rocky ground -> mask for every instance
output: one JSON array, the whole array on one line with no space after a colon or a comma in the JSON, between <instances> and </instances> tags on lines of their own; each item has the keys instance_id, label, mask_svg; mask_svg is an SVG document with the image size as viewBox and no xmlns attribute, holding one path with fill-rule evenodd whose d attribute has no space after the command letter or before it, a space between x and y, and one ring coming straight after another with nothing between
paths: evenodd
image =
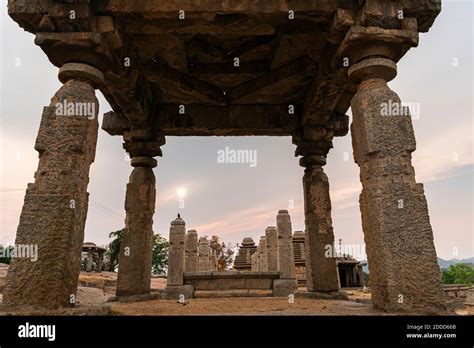
<instances>
[{"instance_id":1,"label":"rocky ground","mask_svg":"<svg viewBox=\"0 0 474 348\"><path fill-rule=\"evenodd\" d=\"M151 315L386 315L386 313L372 308L370 291L357 288L346 288L343 292L347 295L348 300L339 300L295 297L293 302L286 298L240 298L190 299L184 304L171 300L162 300L161 296L166 285L166 278L152 278L151 289L153 299L137 302L117 302L114 298L117 279L117 274L112 272L91 273L81 272L79 280L79 285L77 295L77 306L73 309L65 309L57 311L43 311L23 310L19 312L11 312L7 313L26 315L30 314L43 315L130 315L134 316ZM8 265L0 264L0 305L1 297ZM460 307L455 313L462 315L468 313ZM2 311L0 306L0 316Z\"/></svg>"}]
</instances>

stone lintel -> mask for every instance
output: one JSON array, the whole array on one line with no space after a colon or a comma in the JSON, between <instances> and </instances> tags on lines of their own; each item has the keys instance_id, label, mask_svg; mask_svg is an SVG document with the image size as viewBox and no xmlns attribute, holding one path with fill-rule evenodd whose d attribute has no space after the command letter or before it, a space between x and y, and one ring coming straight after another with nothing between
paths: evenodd
<instances>
[{"instance_id":1,"label":"stone lintel","mask_svg":"<svg viewBox=\"0 0 474 348\"><path fill-rule=\"evenodd\" d=\"M279 105L239 105L219 106L197 105L160 105L158 108L158 117L154 119L154 125L155 129L161 129L166 135L197 136L215 135L220 136L274 135L275 136L287 136L295 133L298 125L301 109L300 105L294 105L290 103ZM184 114L179 113L184 108ZM290 107L294 106L294 110Z\"/></svg>"}]
</instances>

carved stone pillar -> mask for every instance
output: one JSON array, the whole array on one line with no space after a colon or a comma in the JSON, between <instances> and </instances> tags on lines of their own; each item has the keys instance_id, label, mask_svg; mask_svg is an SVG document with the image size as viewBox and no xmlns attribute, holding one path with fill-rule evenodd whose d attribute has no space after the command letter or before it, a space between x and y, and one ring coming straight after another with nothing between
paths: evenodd
<instances>
[{"instance_id":1,"label":"carved stone pillar","mask_svg":"<svg viewBox=\"0 0 474 348\"><path fill-rule=\"evenodd\" d=\"M185 269L185 249L186 229L185 222L179 215L175 220L171 222L170 231L170 235L169 239L170 245L168 263L168 269L167 286L179 286L184 284L184 280L183 276Z\"/></svg>"},{"instance_id":2,"label":"carved stone pillar","mask_svg":"<svg viewBox=\"0 0 474 348\"><path fill-rule=\"evenodd\" d=\"M74 305L81 260L81 255L88 204L87 186L89 181L89 168L95 157L98 127L98 102L94 91L103 81L103 76L100 71L86 64L66 64L60 69L59 78L64 84L55 94L49 106L44 108L35 147L39 154L38 169L35 174L35 182L28 185L18 228L15 244L37 247L38 259L34 262L27 258L20 258L12 260L6 280L3 301L6 306L28 305L46 308L56 308Z\"/></svg>"},{"instance_id":3,"label":"carved stone pillar","mask_svg":"<svg viewBox=\"0 0 474 348\"><path fill-rule=\"evenodd\" d=\"M267 267L268 271L278 271L278 244L277 239L278 239L276 227L271 226L266 228L265 233L266 238L267 258Z\"/></svg>"},{"instance_id":4,"label":"carved stone pillar","mask_svg":"<svg viewBox=\"0 0 474 348\"><path fill-rule=\"evenodd\" d=\"M407 108L400 108L404 113L390 114L390 106L396 105L401 107L399 96L387 86L387 82L396 77L396 66L393 60L383 57L374 58L370 56L354 64L349 70L349 75L352 81L358 85L357 93L352 100L353 123L351 127L355 162L360 166L360 177L363 187L360 197L360 206L368 259L373 302L375 307L390 311L411 310L415 308L422 310L439 309L443 307L444 296L440 283L440 275L423 185L416 182L414 169L411 163L411 154L416 147L411 118Z\"/></svg>"},{"instance_id":5,"label":"carved stone pillar","mask_svg":"<svg viewBox=\"0 0 474 348\"><path fill-rule=\"evenodd\" d=\"M260 256L260 271L264 271L262 272L268 271L268 259L266 239L266 236L261 236L259 241L259 245L260 249L259 248Z\"/></svg>"},{"instance_id":6,"label":"carved stone pillar","mask_svg":"<svg viewBox=\"0 0 474 348\"><path fill-rule=\"evenodd\" d=\"M277 230L278 261L278 269L280 273L280 278L274 280L273 285L274 297L284 297L294 293L297 289L297 284L294 260L294 255L292 239L292 228L290 215L289 215L287 210L279 210L276 218Z\"/></svg>"},{"instance_id":7,"label":"carved stone pillar","mask_svg":"<svg viewBox=\"0 0 474 348\"><path fill-rule=\"evenodd\" d=\"M185 272L198 272L198 235L196 230L191 230L187 232L185 242Z\"/></svg>"},{"instance_id":8,"label":"carved stone pillar","mask_svg":"<svg viewBox=\"0 0 474 348\"><path fill-rule=\"evenodd\" d=\"M151 271L153 240L153 216L155 209L156 181L152 168L156 167L157 162L154 158L146 156L138 156L131 159L131 164L134 168L130 176L129 182L127 186L125 204L126 216L125 225L120 248L118 280L117 281L117 296L128 296L133 295L146 294L150 292ZM135 154L131 152L131 157Z\"/></svg>"},{"instance_id":9,"label":"carved stone pillar","mask_svg":"<svg viewBox=\"0 0 474 348\"><path fill-rule=\"evenodd\" d=\"M331 204L329 192L329 182L327 176L324 172L323 167L326 163L326 155L332 146L332 134L325 129L320 132L325 134L324 139L301 141L298 145L298 152L304 156L300 161L300 165L306 168L303 180L304 207L305 213L305 227L306 225L305 238L306 278L308 291L318 291L325 292L339 290L334 244L334 234L332 225L331 210Z\"/></svg>"},{"instance_id":10,"label":"carved stone pillar","mask_svg":"<svg viewBox=\"0 0 474 348\"><path fill-rule=\"evenodd\" d=\"M210 270L211 269L210 260L210 251L209 242L207 238L205 237L201 237L199 238L198 247L199 254L198 259L198 270L201 272L206 272Z\"/></svg>"}]
</instances>

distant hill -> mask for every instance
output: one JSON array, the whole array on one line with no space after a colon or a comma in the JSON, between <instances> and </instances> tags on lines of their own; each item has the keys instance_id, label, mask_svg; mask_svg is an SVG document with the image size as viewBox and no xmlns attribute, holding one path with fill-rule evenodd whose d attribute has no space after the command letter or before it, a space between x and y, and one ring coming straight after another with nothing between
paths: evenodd
<instances>
[{"instance_id":1,"label":"distant hill","mask_svg":"<svg viewBox=\"0 0 474 348\"><path fill-rule=\"evenodd\" d=\"M469 258L465 259L455 259L445 260L441 258L438 257L437 259L440 269L445 269L449 268L449 266L459 263L469 263L474 265L474 257ZM363 266L363 269L365 273L369 273L369 272L366 259L362 261L362 263L365 263L365 266Z\"/></svg>"},{"instance_id":2,"label":"distant hill","mask_svg":"<svg viewBox=\"0 0 474 348\"><path fill-rule=\"evenodd\" d=\"M438 259L438 263L441 269L449 268L449 266L459 263L467 263L474 264L474 257L470 257L472 258L462 259L454 259L446 260L439 258Z\"/></svg>"}]
</instances>

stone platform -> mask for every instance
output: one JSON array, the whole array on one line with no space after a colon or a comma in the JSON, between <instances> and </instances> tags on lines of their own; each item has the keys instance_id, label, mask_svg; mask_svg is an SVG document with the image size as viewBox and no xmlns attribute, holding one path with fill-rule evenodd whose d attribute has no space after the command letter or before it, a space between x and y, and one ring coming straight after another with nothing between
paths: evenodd
<instances>
[{"instance_id":1,"label":"stone platform","mask_svg":"<svg viewBox=\"0 0 474 348\"><path fill-rule=\"evenodd\" d=\"M230 271L225 272L219 271L212 271L208 272L184 272L184 286L193 287L193 298L239 297L269 297L274 296L274 282L280 280L280 276L279 272L252 272Z\"/></svg>"}]
</instances>

